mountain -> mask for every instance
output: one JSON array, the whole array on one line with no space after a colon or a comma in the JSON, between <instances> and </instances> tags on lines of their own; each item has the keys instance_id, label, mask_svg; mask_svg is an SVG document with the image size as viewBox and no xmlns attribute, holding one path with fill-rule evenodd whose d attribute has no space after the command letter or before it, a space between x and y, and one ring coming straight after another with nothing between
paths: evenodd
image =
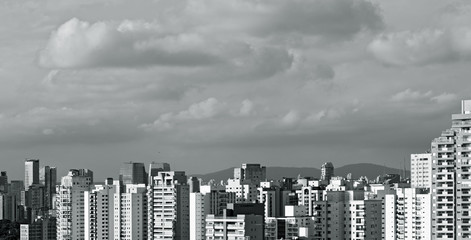
<instances>
[{"instance_id":1,"label":"mountain","mask_svg":"<svg viewBox=\"0 0 471 240\"><path fill-rule=\"evenodd\" d=\"M380 165L368 163L361 163L359 164L354 164L346 165L341 167L335 168L334 173L335 176L341 176L346 177L348 173L352 173L352 176L355 180L361 176L365 176L369 179L374 179L379 175L391 173L402 174L404 170L386 167ZM284 177L290 177L295 178L299 175L306 177L312 177L319 178L321 173L320 169L314 168L281 167L267 167L267 178L276 180L281 179ZM190 175L201 178L205 181L212 179L217 181L226 180L233 177L233 168L229 168L223 170L206 174ZM410 171L406 171L406 175L410 177Z\"/></svg>"}]
</instances>

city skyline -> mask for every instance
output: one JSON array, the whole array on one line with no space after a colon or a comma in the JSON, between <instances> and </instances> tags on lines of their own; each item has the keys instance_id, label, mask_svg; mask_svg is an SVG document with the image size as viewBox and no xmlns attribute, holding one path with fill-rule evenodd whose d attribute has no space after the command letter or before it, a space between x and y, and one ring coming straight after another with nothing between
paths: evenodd
<instances>
[{"instance_id":1,"label":"city skyline","mask_svg":"<svg viewBox=\"0 0 471 240\"><path fill-rule=\"evenodd\" d=\"M373 163L401 169L404 159L415 153L422 153L430 149L430 141L449 127L450 115L460 111L459 99L470 99L469 64L471 57L471 3L464 1L419 0L415 1L357 0L304 0L292 2L261 0L226 1L208 0L157 1L147 0L134 1L110 0L62 1L6 0L0 4L1 33L0 56L0 159L2 170L21 180L25 158L40 159L43 165L57 166L57 176L64 176L69 169L90 168L99 176L116 176L123 162L166 162L191 174L207 173L236 166L246 162L257 162L267 166L318 167L325 162L333 162L336 167L354 163Z\"/></svg>"}]
</instances>

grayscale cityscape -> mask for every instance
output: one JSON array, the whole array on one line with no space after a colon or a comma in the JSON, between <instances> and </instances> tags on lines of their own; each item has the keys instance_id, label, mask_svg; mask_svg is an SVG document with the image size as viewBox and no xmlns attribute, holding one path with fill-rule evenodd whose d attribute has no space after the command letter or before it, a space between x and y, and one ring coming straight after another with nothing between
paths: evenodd
<instances>
[{"instance_id":1,"label":"grayscale cityscape","mask_svg":"<svg viewBox=\"0 0 471 240\"><path fill-rule=\"evenodd\" d=\"M25 159L24 164L24 180L8 180L7 171L0 172L0 218L2 222L2 235L11 234L11 238L30 239L243 239L443 239L459 239L471 237L471 159L471 100L463 100L461 113L453 114L449 129L444 130L431 142L429 151L410 154L410 172L379 174L375 179L364 176L354 177L354 173L349 173L345 176L337 175L332 161L321 164L320 176L308 176L286 177L279 173L279 179L267 178L267 167L257 163L244 163L239 167L233 168L233 175L224 180L208 179L186 175L185 171L172 169L170 163L150 163L148 168L142 162L125 162L120 165L119 178L98 178L91 169L71 169L58 181L56 166L40 166L40 159Z\"/></svg>"},{"instance_id":2,"label":"grayscale cityscape","mask_svg":"<svg viewBox=\"0 0 471 240\"><path fill-rule=\"evenodd\" d=\"M270 240L293 239L322 240L450 240L471 239L471 0L81 0L0 0L0 240L126 240Z\"/></svg>"}]
</instances>

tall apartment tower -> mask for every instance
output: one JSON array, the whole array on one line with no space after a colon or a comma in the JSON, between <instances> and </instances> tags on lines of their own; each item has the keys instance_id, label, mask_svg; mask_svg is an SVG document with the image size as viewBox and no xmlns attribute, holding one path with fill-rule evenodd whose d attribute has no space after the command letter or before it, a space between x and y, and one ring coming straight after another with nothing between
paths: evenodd
<instances>
[{"instance_id":1,"label":"tall apartment tower","mask_svg":"<svg viewBox=\"0 0 471 240\"><path fill-rule=\"evenodd\" d=\"M26 192L32 184L39 184L39 159L26 159L25 162L25 182L24 180L25 187Z\"/></svg>"},{"instance_id":2,"label":"tall apartment tower","mask_svg":"<svg viewBox=\"0 0 471 240\"><path fill-rule=\"evenodd\" d=\"M189 205L190 221L190 240L200 240L205 239L205 218L207 211L205 205L205 199L209 199L209 195L205 195L204 193L198 192L190 192L190 201Z\"/></svg>"},{"instance_id":3,"label":"tall apartment tower","mask_svg":"<svg viewBox=\"0 0 471 240\"><path fill-rule=\"evenodd\" d=\"M471 236L471 157L471 100L464 100L462 103L462 109L461 114L452 114L452 128L442 132L441 136L433 140L431 144L432 160L432 227L432 239L457 239L470 238Z\"/></svg>"},{"instance_id":4,"label":"tall apartment tower","mask_svg":"<svg viewBox=\"0 0 471 240\"><path fill-rule=\"evenodd\" d=\"M159 239L189 240L189 227L190 223L189 218L190 213L189 210L189 187L187 184L187 177L183 171L170 171L166 172L159 172L148 187L148 240Z\"/></svg>"},{"instance_id":5,"label":"tall apartment tower","mask_svg":"<svg viewBox=\"0 0 471 240\"><path fill-rule=\"evenodd\" d=\"M411 154L411 188L424 188L431 189L432 183L432 153L422 153L420 154Z\"/></svg>"},{"instance_id":6,"label":"tall apartment tower","mask_svg":"<svg viewBox=\"0 0 471 240\"><path fill-rule=\"evenodd\" d=\"M259 185L260 182L266 180L266 167L259 164L253 164L243 163L241 167L242 168L234 168L234 179L243 181L244 182L251 182L254 184Z\"/></svg>"},{"instance_id":7,"label":"tall apartment tower","mask_svg":"<svg viewBox=\"0 0 471 240\"><path fill-rule=\"evenodd\" d=\"M420 188L406 188L396 185L393 191L388 190L383 192L381 197L383 200L383 214L382 219L383 231L383 235L382 239L387 240L391 240L402 239L406 240L421 239L431 239L432 227L432 209L431 204L432 200L432 196L430 189Z\"/></svg>"},{"instance_id":8,"label":"tall apartment tower","mask_svg":"<svg viewBox=\"0 0 471 240\"><path fill-rule=\"evenodd\" d=\"M6 171L2 171L1 173L0 171L0 192L6 193L7 191L8 193L8 178L7 173Z\"/></svg>"},{"instance_id":9,"label":"tall apartment tower","mask_svg":"<svg viewBox=\"0 0 471 240\"><path fill-rule=\"evenodd\" d=\"M101 240L112 239L116 240L147 239L147 207L146 184L131 184L123 185L118 181L114 181L108 178L105 185L97 185L91 190L85 192L85 240Z\"/></svg>"},{"instance_id":10,"label":"tall apartment tower","mask_svg":"<svg viewBox=\"0 0 471 240\"><path fill-rule=\"evenodd\" d=\"M159 172L166 171L171 171L170 166L170 164L168 163L152 162L149 166L148 180L148 184L151 184L153 180L153 176L157 176Z\"/></svg>"},{"instance_id":11,"label":"tall apartment tower","mask_svg":"<svg viewBox=\"0 0 471 240\"><path fill-rule=\"evenodd\" d=\"M118 179L124 183L122 184L146 184L147 180L147 176L145 168L145 166L143 163L131 162L125 162L122 166L120 170L120 179Z\"/></svg>"},{"instance_id":12,"label":"tall apartment tower","mask_svg":"<svg viewBox=\"0 0 471 240\"><path fill-rule=\"evenodd\" d=\"M41 168L39 173L39 183L44 186L44 206L48 208L48 209L52 209L53 205L52 198L53 200L53 196L56 192L57 176L57 169L54 167L44 166L46 167Z\"/></svg>"},{"instance_id":13,"label":"tall apartment tower","mask_svg":"<svg viewBox=\"0 0 471 240\"><path fill-rule=\"evenodd\" d=\"M113 222L114 217L113 213L115 209L114 200L117 189L117 186L113 185L113 181L107 179L104 185L96 185L90 190L84 192L84 207L85 215L84 219L85 225L85 239L89 240L102 239L113 239L115 227Z\"/></svg>"},{"instance_id":14,"label":"tall apartment tower","mask_svg":"<svg viewBox=\"0 0 471 240\"><path fill-rule=\"evenodd\" d=\"M327 162L323 164L322 163L321 170L321 180L326 181L328 183L330 180L334 175L334 167L332 163L331 162Z\"/></svg>"},{"instance_id":15,"label":"tall apartment tower","mask_svg":"<svg viewBox=\"0 0 471 240\"><path fill-rule=\"evenodd\" d=\"M57 210L57 240L76 240L85 239L85 200L84 195L85 191L89 191L92 183L93 173L91 170L85 169L75 170L77 169L71 169L68 174L61 179L61 184L56 187L57 196L56 200Z\"/></svg>"}]
</instances>

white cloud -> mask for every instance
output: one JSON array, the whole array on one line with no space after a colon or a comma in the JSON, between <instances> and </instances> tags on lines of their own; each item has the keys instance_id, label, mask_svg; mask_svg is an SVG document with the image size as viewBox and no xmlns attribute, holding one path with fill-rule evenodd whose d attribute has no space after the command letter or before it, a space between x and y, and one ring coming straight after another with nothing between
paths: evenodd
<instances>
[{"instance_id":1,"label":"white cloud","mask_svg":"<svg viewBox=\"0 0 471 240\"><path fill-rule=\"evenodd\" d=\"M453 27L435 28L431 28L414 31L409 30L405 31L382 34L378 36L369 44L368 48L375 58L386 64L398 66L417 65L425 65L435 63L440 63L461 60L469 60L471 56L471 26L451 26Z\"/></svg>"},{"instance_id":2,"label":"white cloud","mask_svg":"<svg viewBox=\"0 0 471 240\"><path fill-rule=\"evenodd\" d=\"M208 99L198 103L193 104L186 110L181 112L175 116L178 119L183 119L181 120L190 119L195 119L195 120L211 118L215 117L220 114L226 110L226 104L217 100L218 99L212 98L208 98Z\"/></svg>"},{"instance_id":3,"label":"white cloud","mask_svg":"<svg viewBox=\"0 0 471 240\"><path fill-rule=\"evenodd\" d=\"M59 26L50 36L49 40L39 56L39 65L48 68L144 67L153 66L180 66L191 67L212 65L229 61L235 56L226 50L234 43L239 44L258 45L261 52L254 54L261 60L276 61L280 60L273 48L287 53L292 44L296 45L294 39L309 38L306 42L311 44L313 39L324 40L328 43L350 40L358 33L367 30L375 31L383 27L378 5L362 0L302 0L288 3L282 0L242 1L190 0L177 4L170 4L163 2L155 3L156 12L158 19L147 21L136 19L117 21L104 21L90 22L73 18ZM248 59L247 67L253 62ZM263 52L267 48L269 52Z\"/></svg>"},{"instance_id":4,"label":"white cloud","mask_svg":"<svg viewBox=\"0 0 471 240\"><path fill-rule=\"evenodd\" d=\"M431 91L426 92L414 91L408 88L403 91L397 93L392 96L391 99L394 102L411 101L415 101L423 99L427 99L427 98L431 97L432 93Z\"/></svg>"},{"instance_id":5,"label":"white cloud","mask_svg":"<svg viewBox=\"0 0 471 240\"><path fill-rule=\"evenodd\" d=\"M445 103L453 101L457 99L457 95L452 93L442 93L442 94L432 97L431 100L436 102L440 104L443 103Z\"/></svg>"},{"instance_id":6,"label":"white cloud","mask_svg":"<svg viewBox=\"0 0 471 240\"><path fill-rule=\"evenodd\" d=\"M166 131L167 130L173 129L175 125L179 122L191 121L200 120L211 119L219 116L228 112L227 104L216 99L211 97L203 101L190 105L187 110L184 110L177 113L172 112L168 112L160 115L153 123L140 125L141 128L148 130Z\"/></svg>"},{"instance_id":7,"label":"white cloud","mask_svg":"<svg viewBox=\"0 0 471 240\"><path fill-rule=\"evenodd\" d=\"M293 126L297 124L298 124L301 119L301 117L299 113L295 110L290 110L287 114L283 116L281 120L282 124L289 126Z\"/></svg>"},{"instance_id":8,"label":"white cloud","mask_svg":"<svg viewBox=\"0 0 471 240\"><path fill-rule=\"evenodd\" d=\"M448 35L445 31L436 29L427 29L417 32L409 31L405 31L380 35L370 43L368 47L375 57L386 64L396 65L401 66L413 64L425 64L433 62L448 60L451 56L448 41Z\"/></svg>"},{"instance_id":9,"label":"white cloud","mask_svg":"<svg viewBox=\"0 0 471 240\"><path fill-rule=\"evenodd\" d=\"M248 116L252 114L254 114L254 103L248 99L244 99L246 100L242 101L242 105L240 109L239 114L242 116Z\"/></svg>"},{"instance_id":10,"label":"white cloud","mask_svg":"<svg viewBox=\"0 0 471 240\"><path fill-rule=\"evenodd\" d=\"M205 46L198 35L184 33L180 34L162 30L157 22L132 21L126 20L120 23L112 22L101 22L91 23L74 18L63 24L55 31L51 35L46 47L41 52L39 58L39 64L44 67L53 68L123 67L137 67L157 65L178 66L197 66L215 63L217 58L201 48Z\"/></svg>"},{"instance_id":11,"label":"white cloud","mask_svg":"<svg viewBox=\"0 0 471 240\"><path fill-rule=\"evenodd\" d=\"M391 97L391 101L396 102L406 102L421 101L425 100L435 102L440 104L456 100L457 99L457 95L452 93L446 93L446 92L438 95L434 95L432 91L423 92L419 91L414 91L408 88L406 90L399 92L395 94Z\"/></svg>"}]
</instances>

